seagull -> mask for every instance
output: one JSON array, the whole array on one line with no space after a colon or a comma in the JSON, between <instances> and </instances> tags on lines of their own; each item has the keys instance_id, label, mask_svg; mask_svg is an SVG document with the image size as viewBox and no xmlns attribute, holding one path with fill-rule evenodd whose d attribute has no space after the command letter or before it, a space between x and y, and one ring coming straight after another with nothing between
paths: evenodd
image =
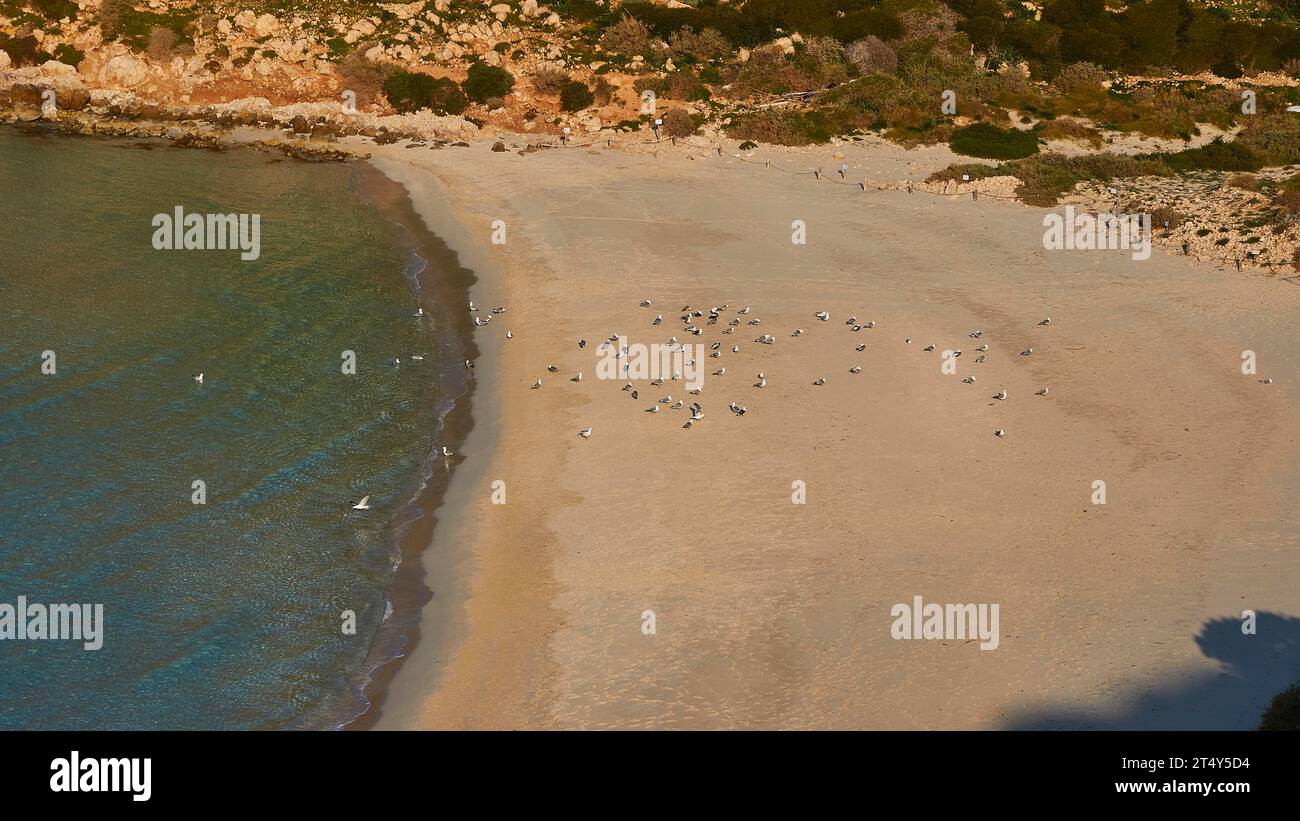
<instances>
[{"instance_id":1,"label":"seagull","mask_svg":"<svg viewBox=\"0 0 1300 821\"><path fill-rule=\"evenodd\" d=\"M714 351L708 355L712 358L720 358L722 352L718 351Z\"/></svg>"},{"instance_id":2,"label":"seagull","mask_svg":"<svg viewBox=\"0 0 1300 821\"><path fill-rule=\"evenodd\" d=\"M730 334L734 332L734 328L729 327L723 330L723 334L726 335Z\"/></svg>"},{"instance_id":3,"label":"seagull","mask_svg":"<svg viewBox=\"0 0 1300 821\"><path fill-rule=\"evenodd\" d=\"M659 407L657 404L646 409L646 412L651 413L656 413L659 411Z\"/></svg>"},{"instance_id":4,"label":"seagull","mask_svg":"<svg viewBox=\"0 0 1300 821\"><path fill-rule=\"evenodd\" d=\"M196 383L203 384L204 382L204 374L205 373L201 372L193 377L193 378Z\"/></svg>"},{"instance_id":5,"label":"seagull","mask_svg":"<svg viewBox=\"0 0 1300 821\"><path fill-rule=\"evenodd\" d=\"M558 372L558 366L552 364L547 367L548 372L554 373Z\"/></svg>"},{"instance_id":6,"label":"seagull","mask_svg":"<svg viewBox=\"0 0 1300 821\"><path fill-rule=\"evenodd\" d=\"M981 330L975 330L977 331L972 331L969 335L970 338L981 338L983 331Z\"/></svg>"},{"instance_id":7,"label":"seagull","mask_svg":"<svg viewBox=\"0 0 1300 821\"><path fill-rule=\"evenodd\" d=\"M1048 388L1044 387L1038 391L1035 395L1044 396L1048 395Z\"/></svg>"},{"instance_id":8,"label":"seagull","mask_svg":"<svg viewBox=\"0 0 1300 821\"><path fill-rule=\"evenodd\" d=\"M662 315L657 315L655 319L652 323L652 326L659 326L662 322Z\"/></svg>"},{"instance_id":9,"label":"seagull","mask_svg":"<svg viewBox=\"0 0 1300 821\"><path fill-rule=\"evenodd\" d=\"M697 403L693 403L690 407L692 420L697 420L702 418L702 407Z\"/></svg>"},{"instance_id":10,"label":"seagull","mask_svg":"<svg viewBox=\"0 0 1300 821\"><path fill-rule=\"evenodd\" d=\"M973 384L976 380L974 376L969 376L963 379L963 383L968 384Z\"/></svg>"},{"instance_id":11,"label":"seagull","mask_svg":"<svg viewBox=\"0 0 1300 821\"><path fill-rule=\"evenodd\" d=\"M394 367L399 369L401 362L400 358L395 358L394 361Z\"/></svg>"},{"instance_id":12,"label":"seagull","mask_svg":"<svg viewBox=\"0 0 1300 821\"><path fill-rule=\"evenodd\" d=\"M651 303L652 305L651 300L647 299L644 299L640 304L641 307L650 307Z\"/></svg>"},{"instance_id":13,"label":"seagull","mask_svg":"<svg viewBox=\"0 0 1300 821\"><path fill-rule=\"evenodd\" d=\"M631 393L631 397L635 400L639 398L639 392L635 390L634 389Z\"/></svg>"},{"instance_id":14,"label":"seagull","mask_svg":"<svg viewBox=\"0 0 1300 821\"><path fill-rule=\"evenodd\" d=\"M766 378L765 377L764 373L761 371L757 374L757 378L762 379Z\"/></svg>"},{"instance_id":15,"label":"seagull","mask_svg":"<svg viewBox=\"0 0 1300 821\"><path fill-rule=\"evenodd\" d=\"M906 338L905 341L906 344L910 344L912 340L910 339L912 338Z\"/></svg>"},{"instance_id":16,"label":"seagull","mask_svg":"<svg viewBox=\"0 0 1300 821\"><path fill-rule=\"evenodd\" d=\"M352 509L363 511L370 509L369 501L371 497L370 495L365 495L362 499L352 506Z\"/></svg>"},{"instance_id":17,"label":"seagull","mask_svg":"<svg viewBox=\"0 0 1300 821\"><path fill-rule=\"evenodd\" d=\"M670 394L658 400L660 404L667 404L672 402L672 398Z\"/></svg>"},{"instance_id":18,"label":"seagull","mask_svg":"<svg viewBox=\"0 0 1300 821\"><path fill-rule=\"evenodd\" d=\"M735 415L739 416L743 415L746 411L746 409L737 405L736 403L732 402L729 404L729 408Z\"/></svg>"},{"instance_id":19,"label":"seagull","mask_svg":"<svg viewBox=\"0 0 1300 821\"><path fill-rule=\"evenodd\" d=\"M621 389L624 391L629 391L633 388L633 383L629 382L625 384L625 386Z\"/></svg>"},{"instance_id":20,"label":"seagull","mask_svg":"<svg viewBox=\"0 0 1300 821\"><path fill-rule=\"evenodd\" d=\"M687 420L682 427L687 429L692 427L695 420L693 418Z\"/></svg>"},{"instance_id":21,"label":"seagull","mask_svg":"<svg viewBox=\"0 0 1300 821\"><path fill-rule=\"evenodd\" d=\"M1270 378L1266 378L1262 380L1260 380L1261 384L1272 384L1273 380ZM1044 389L1043 393L1045 394L1046 393L1046 389Z\"/></svg>"},{"instance_id":22,"label":"seagull","mask_svg":"<svg viewBox=\"0 0 1300 821\"><path fill-rule=\"evenodd\" d=\"M539 378L531 387L532 390L536 390L542 388L542 380Z\"/></svg>"},{"instance_id":23,"label":"seagull","mask_svg":"<svg viewBox=\"0 0 1300 821\"><path fill-rule=\"evenodd\" d=\"M827 321L829 318L829 313L825 311L820 311L815 314L816 318L822 321Z\"/></svg>"},{"instance_id":24,"label":"seagull","mask_svg":"<svg viewBox=\"0 0 1300 821\"><path fill-rule=\"evenodd\" d=\"M415 361L423 361L424 357L423 355L411 355L411 359Z\"/></svg>"},{"instance_id":25,"label":"seagull","mask_svg":"<svg viewBox=\"0 0 1300 821\"><path fill-rule=\"evenodd\" d=\"M469 302L469 309L471 312L475 312L479 310L478 309L475 305L475 304L472 300L470 301Z\"/></svg>"},{"instance_id":26,"label":"seagull","mask_svg":"<svg viewBox=\"0 0 1300 821\"><path fill-rule=\"evenodd\" d=\"M872 320L867 323L865 327L869 329L873 329L875 327L876 323Z\"/></svg>"},{"instance_id":27,"label":"seagull","mask_svg":"<svg viewBox=\"0 0 1300 821\"><path fill-rule=\"evenodd\" d=\"M793 337L797 337L802 335L804 330L800 329L796 329L791 335Z\"/></svg>"},{"instance_id":28,"label":"seagull","mask_svg":"<svg viewBox=\"0 0 1300 821\"><path fill-rule=\"evenodd\" d=\"M721 376L725 374L727 368L723 367L715 371L713 375L717 376Z\"/></svg>"},{"instance_id":29,"label":"seagull","mask_svg":"<svg viewBox=\"0 0 1300 821\"><path fill-rule=\"evenodd\" d=\"M576 382L582 382L582 372L578 372L575 376L571 378L571 381Z\"/></svg>"},{"instance_id":30,"label":"seagull","mask_svg":"<svg viewBox=\"0 0 1300 821\"><path fill-rule=\"evenodd\" d=\"M858 324L854 324L851 328L852 332L857 332L861 330L862 326Z\"/></svg>"},{"instance_id":31,"label":"seagull","mask_svg":"<svg viewBox=\"0 0 1300 821\"><path fill-rule=\"evenodd\" d=\"M850 368L849 372L855 374L857 374L861 372L861 367L857 366Z\"/></svg>"},{"instance_id":32,"label":"seagull","mask_svg":"<svg viewBox=\"0 0 1300 821\"><path fill-rule=\"evenodd\" d=\"M503 314L507 309L503 306L499 306L493 309L492 309L491 313L496 314Z\"/></svg>"},{"instance_id":33,"label":"seagull","mask_svg":"<svg viewBox=\"0 0 1300 821\"><path fill-rule=\"evenodd\" d=\"M484 318L480 317L475 317L474 321L477 327L481 327L487 324L489 320L485 320Z\"/></svg>"},{"instance_id":34,"label":"seagull","mask_svg":"<svg viewBox=\"0 0 1300 821\"><path fill-rule=\"evenodd\" d=\"M684 405L684 401L679 399L671 405L671 409L681 409Z\"/></svg>"},{"instance_id":35,"label":"seagull","mask_svg":"<svg viewBox=\"0 0 1300 821\"><path fill-rule=\"evenodd\" d=\"M978 364L982 363L985 361L986 357L985 355L980 355L975 361L975 363Z\"/></svg>"},{"instance_id":36,"label":"seagull","mask_svg":"<svg viewBox=\"0 0 1300 821\"><path fill-rule=\"evenodd\" d=\"M506 336L507 340L512 338L512 333L509 329L508 331L507 329Z\"/></svg>"},{"instance_id":37,"label":"seagull","mask_svg":"<svg viewBox=\"0 0 1300 821\"><path fill-rule=\"evenodd\" d=\"M820 386L820 385L824 385L826 381L824 378L820 378L816 380L812 383L812 384Z\"/></svg>"},{"instance_id":38,"label":"seagull","mask_svg":"<svg viewBox=\"0 0 1300 821\"><path fill-rule=\"evenodd\" d=\"M733 346L731 350L732 353L738 353L740 349L739 346Z\"/></svg>"},{"instance_id":39,"label":"seagull","mask_svg":"<svg viewBox=\"0 0 1300 821\"><path fill-rule=\"evenodd\" d=\"M850 316L845 323L847 325L852 325L857 323L857 320L856 316Z\"/></svg>"},{"instance_id":40,"label":"seagull","mask_svg":"<svg viewBox=\"0 0 1300 821\"><path fill-rule=\"evenodd\" d=\"M766 384L766 380L760 376L758 383L755 383L755 387L759 388L763 388Z\"/></svg>"},{"instance_id":41,"label":"seagull","mask_svg":"<svg viewBox=\"0 0 1300 821\"><path fill-rule=\"evenodd\" d=\"M982 344L984 345L979 346L976 350L980 352L984 352L988 351L989 348L988 348L987 344Z\"/></svg>"},{"instance_id":42,"label":"seagull","mask_svg":"<svg viewBox=\"0 0 1300 821\"><path fill-rule=\"evenodd\" d=\"M999 400L1003 400L1007 397L1007 393L1005 389L1001 389L998 393L993 396L994 399Z\"/></svg>"},{"instance_id":43,"label":"seagull","mask_svg":"<svg viewBox=\"0 0 1300 821\"><path fill-rule=\"evenodd\" d=\"M1040 326L1044 326L1049 325L1052 321L1050 317L1046 317L1037 324Z\"/></svg>"},{"instance_id":44,"label":"seagull","mask_svg":"<svg viewBox=\"0 0 1300 821\"><path fill-rule=\"evenodd\" d=\"M654 386L658 386L662 385L665 381L661 378L659 378L650 383Z\"/></svg>"},{"instance_id":45,"label":"seagull","mask_svg":"<svg viewBox=\"0 0 1300 821\"><path fill-rule=\"evenodd\" d=\"M1026 350L1022 351L1020 355L1023 356L1027 356L1033 353L1033 349L1031 348L1027 348Z\"/></svg>"},{"instance_id":46,"label":"seagull","mask_svg":"<svg viewBox=\"0 0 1300 821\"><path fill-rule=\"evenodd\" d=\"M464 362L464 367L468 370L473 370L475 366L474 367L474 363L467 359Z\"/></svg>"},{"instance_id":47,"label":"seagull","mask_svg":"<svg viewBox=\"0 0 1300 821\"><path fill-rule=\"evenodd\" d=\"M589 438L592 432L592 428L589 427L583 430L579 431L578 435L584 439Z\"/></svg>"},{"instance_id":48,"label":"seagull","mask_svg":"<svg viewBox=\"0 0 1300 821\"><path fill-rule=\"evenodd\" d=\"M998 437L1004 437L1005 433L1003 429L997 429L994 435Z\"/></svg>"},{"instance_id":49,"label":"seagull","mask_svg":"<svg viewBox=\"0 0 1300 821\"><path fill-rule=\"evenodd\" d=\"M583 349L585 348L587 343L585 339L580 339L578 345L579 349Z\"/></svg>"},{"instance_id":50,"label":"seagull","mask_svg":"<svg viewBox=\"0 0 1300 821\"><path fill-rule=\"evenodd\" d=\"M923 351L930 352L935 350L935 346L932 344L923 348Z\"/></svg>"},{"instance_id":51,"label":"seagull","mask_svg":"<svg viewBox=\"0 0 1300 821\"><path fill-rule=\"evenodd\" d=\"M424 308L418 307L416 313L412 315L412 318L417 318L425 316Z\"/></svg>"},{"instance_id":52,"label":"seagull","mask_svg":"<svg viewBox=\"0 0 1300 821\"><path fill-rule=\"evenodd\" d=\"M737 313L741 315L746 314L750 311L750 307L746 306L745 308L737 312Z\"/></svg>"},{"instance_id":53,"label":"seagull","mask_svg":"<svg viewBox=\"0 0 1300 821\"><path fill-rule=\"evenodd\" d=\"M861 352L865 350L866 345L865 344L861 344L857 346L856 346L855 350L859 352Z\"/></svg>"},{"instance_id":54,"label":"seagull","mask_svg":"<svg viewBox=\"0 0 1300 821\"><path fill-rule=\"evenodd\" d=\"M450 457L455 454L447 448L444 444L441 448L441 454L445 457Z\"/></svg>"}]
</instances>

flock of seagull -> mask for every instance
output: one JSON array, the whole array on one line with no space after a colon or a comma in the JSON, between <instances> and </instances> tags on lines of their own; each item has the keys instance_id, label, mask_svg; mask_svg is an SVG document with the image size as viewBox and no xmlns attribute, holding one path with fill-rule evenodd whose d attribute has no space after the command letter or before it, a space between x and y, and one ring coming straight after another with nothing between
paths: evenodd
<instances>
[{"instance_id":1,"label":"flock of seagull","mask_svg":"<svg viewBox=\"0 0 1300 821\"><path fill-rule=\"evenodd\" d=\"M730 310L729 305L713 306L705 310L686 304L679 309L678 318L683 324L682 333L698 337L704 334L707 327L719 325L723 315ZM676 399L669 393L645 409L646 413L657 414L665 407L671 410L689 409L690 415L682 427L689 429L703 418L703 409L697 400L687 406L685 399ZM752 308L748 305L741 309L722 327L721 336L733 335L742 325L759 326L763 320L748 317ZM851 314L844 323L852 333L876 328L875 320L861 322ZM719 359L723 354L724 340L714 340L709 343L709 358ZM620 342L621 335L615 332L601 342L597 350L602 353ZM674 335L663 343L687 356L690 349ZM973 362L980 364L986 361L989 346L983 342L974 350L979 354ZM774 345L777 339L769 333L762 333L753 340L758 344ZM732 400L727 408L739 418L747 413L747 408ZM629 380L621 387L633 400L640 399L640 393ZM752 388L763 389L769 384L763 371L758 371ZM819 310L812 315L817 321L829 322L831 318L829 311ZM1008 391L1002 387L991 399L1005 401L1008 397ZM651 327L660 327L664 322L663 314L657 314L650 323ZM629 353L626 345L613 353L619 361ZM797 327L789 334L791 338L803 337L807 331ZM723 377L728 371L724 365L711 372L714 377ZM531 384L530 390L541 390L544 378L539 377ZM586 440L592 435L593 427L587 427L577 433ZM583 382L583 372L577 372L568 380L575 383ZM984 331L974 330L967 335L973 339L982 339ZM854 365L847 370L851 374L861 374L862 366ZM820 386L827 384L826 377L819 377L810 384ZM1037 323L1040 327L1050 325L1053 321L1048 316ZM1006 436L1005 429L997 428L993 435L1001 439ZM741 352L740 344L733 343L729 347L732 354ZM588 344L586 338L578 340L577 347L584 351ZM662 377L649 382L652 387L666 384ZM966 384L975 384L976 376L970 375L961 381ZM686 367L700 367L693 359L684 359ZM646 299L639 304L643 309L652 307L652 300ZM861 354L866 348L866 343L859 343L853 349ZM962 356L960 348L946 353L954 358ZM1044 386L1034 395L1047 396L1050 390ZM550 364L546 370L553 374L559 371L558 365ZM687 391L692 396L701 395L702 387ZM1020 355L1031 356L1035 350L1028 346ZM937 346L930 344L921 349L926 352L934 352ZM674 372L670 381L682 380L681 373ZM912 344L912 338L905 338L905 344Z\"/></svg>"},{"instance_id":2,"label":"flock of seagull","mask_svg":"<svg viewBox=\"0 0 1300 821\"><path fill-rule=\"evenodd\" d=\"M683 324L682 333L700 338L711 327L719 326L730 307L726 304L702 309L686 304L678 310L678 318ZM675 400L670 392L645 409L645 413L656 414L663 409L690 411L682 428L690 429L704 418L704 409L698 401ZM731 336L743 326L758 327L763 321L750 315L751 307L746 304L721 326L720 336ZM741 351L740 342L716 339L708 343L709 358L721 359L725 348L735 355ZM674 334L664 344L682 353L685 366L699 368L702 364L686 358L690 350ZM843 324L853 333L877 328L875 320L861 322L851 314ZM501 306L473 319L477 327L484 327L507 309ZM603 353L619 343L621 336L615 332L600 343L596 351ZM976 349L975 365L985 363L989 350L987 343L981 343ZM735 417L743 417L749 410L733 399L727 407ZM774 345L778 339L765 331L753 339L755 344ZM759 370L752 385L753 389L764 389L769 384L765 373ZM621 388L634 400L640 399L640 391L629 380ZM370 495L366 495L351 507L354 511L370 510ZM811 315L818 322L831 322L829 311L820 310ZM445 444L436 449L445 460L455 455ZM1002 387L991 398L998 401L1007 401L1008 391ZM666 318L657 313L649 326L661 328ZM580 438L589 439L594 431L592 426L577 431ZM530 390L542 390L544 377L538 377L530 386ZM628 347L624 346L613 353L618 361L628 354ZM808 332L796 327L790 334L790 338L802 338ZM725 365L711 372L714 377L723 377L728 373ZM570 383L583 382L583 372L579 371L569 378ZM973 330L967 336L979 341L983 336L983 330ZM862 373L861 365L852 365L847 373L855 375ZM816 387L827 384L826 377L819 377L810 383ZM546 369L549 374L559 373L559 366L551 363ZM585 350L589 342L584 338L577 341L578 350ZM965 384L975 384L976 376L968 375L961 381ZM702 394L702 388L693 388L686 392L693 397ZM866 350L866 343L859 343L853 348L858 354ZM655 387L665 385L663 377L649 381ZM411 317L419 319L427 315L421 307ZM1038 326L1049 326L1053 321L1049 317L1037 322ZM954 358L962 356L960 348L945 353ZM993 432L998 439L1006 436L1005 429L999 428ZM669 381L680 381L683 374L674 371ZM468 311L479 314L479 308L470 300ZM652 300L646 299L639 304L644 309L652 307ZM934 352L937 346L930 344L920 349L925 352ZM1043 386L1035 395L1048 396L1049 389ZM1035 350L1028 346L1020 355L1031 356ZM467 359L463 366L472 373L474 364ZM201 372L193 378L201 384L204 376ZM512 331L506 330L505 337L512 340ZM400 367L400 358L393 361L394 367ZM909 337L903 341L910 345L913 340ZM413 355L411 359L420 360L423 356Z\"/></svg>"}]
</instances>

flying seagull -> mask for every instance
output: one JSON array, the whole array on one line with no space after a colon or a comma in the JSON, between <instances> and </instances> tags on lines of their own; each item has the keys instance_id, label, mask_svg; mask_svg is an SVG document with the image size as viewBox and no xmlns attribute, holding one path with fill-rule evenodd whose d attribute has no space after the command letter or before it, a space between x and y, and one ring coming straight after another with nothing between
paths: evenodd
<instances>
[{"instance_id":1,"label":"flying seagull","mask_svg":"<svg viewBox=\"0 0 1300 821\"><path fill-rule=\"evenodd\" d=\"M363 511L370 509L369 501L371 497L370 495L365 495L362 499L352 506L352 509Z\"/></svg>"}]
</instances>

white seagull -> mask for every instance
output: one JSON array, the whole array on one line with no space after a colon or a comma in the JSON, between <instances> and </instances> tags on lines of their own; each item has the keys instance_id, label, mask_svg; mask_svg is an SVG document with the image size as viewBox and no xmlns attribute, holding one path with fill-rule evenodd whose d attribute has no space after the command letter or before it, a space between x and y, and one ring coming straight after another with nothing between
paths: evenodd
<instances>
[{"instance_id":1,"label":"white seagull","mask_svg":"<svg viewBox=\"0 0 1300 821\"><path fill-rule=\"evenodd\" d=\"M861 372L861 367L855 366L851 368L850 367L849 372L853 374L857 374Z\"/></svg>"},{"instance_id":2,"label":"white seagull","mask_svg":"<svg viewBox=\"0 0 1300 821\"><path fill-rule=\"evenodd\" d=\"M592 432L592 428L589 427L583 430L579 431L578 435L584 439L589 438Z\"/></svg>"},{"instance_id":3,"label":"white seagull","mask_svg":"<svg viewBox=\"0 0 1300 821\"><path fill-rule=\"evenodd\" d=\"M542 388L542 380L539 378L531 387L532 390L536 390Z\"/></svg>"},{"instance_id":4,"label":"white seagull","mask_svg":"<svg viewBox=\"0 0 1300 821\"><path fill-rule=\"evenodd\" d=\"M362 499L352 506L352 509L363 511L370 509L369 501L371 497L370 495L365 495Z\"/></svg>"},{"instance_id":5,"label":"white seagull","mask_svg":"<svg viewBox=\"0 0 1300 821\"><path fill-rule=\"evenodd\" d=\"M1048 395L1048 388L1045 387L1036 392L1036 395L1040 396L1044 396Z\"/></svg>"},{"instance_id":6,"label":"white seagull","mask_svg":"<svg viewBox=\"0 0 1300 821\"><path fill-rule=\"evenodd\" d=\"M204 374L205 373L201 372L193 377L193 378L196 383L203 384L204 382Z\"/></svg>"},{"instance_id":7,"label":"white seagull","mask_svg":"<svg viewBox=\"0 0 1300 821\"><path fill-rule=\"evenodd\" d=\"M1007 393L1005 389L1001 389L998 393L993 396L994 399L999 400L1003 400L1007 397Z\"/></svg>"},{"instance_id":8,"label":"white seagull","mask_svg":"<svg viewBox=\"0 0 1300 821\"><path fill-rule=\"evenodd\" d=\"M816 318L822 321L827 321L829 318L829 313L825 311L820 311L814 314Z\"/></svg>"}]
</instances>

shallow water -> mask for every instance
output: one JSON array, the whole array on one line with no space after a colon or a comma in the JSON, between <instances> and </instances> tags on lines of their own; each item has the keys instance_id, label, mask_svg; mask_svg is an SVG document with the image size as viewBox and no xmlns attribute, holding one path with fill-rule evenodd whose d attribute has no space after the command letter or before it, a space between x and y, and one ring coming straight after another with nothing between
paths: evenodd
<instances>
[{"instance_id":1,"label":"shallow water","mask_svg":"<svg viewBox=\"0 0 1300 821\"><path fill-rule=\"evenodd\" d=\"M261 728L333 726L360 710L358 687L397 557L392 525L417 491L435 436L441 374L453 362L431 321L411 318L415 303L412 257L399 244L396 227L358 198L353 167L307 164L247 151L215 153L0 131L0 600L104 604L103 649L88 651L73 641L0 640L0 728ZM244 262L237 251L154 250L152 218L178 205L187 212L261 214L261 258ZM341 374L344 350L356 351L357 375ZM57 373L42 374L42 351L54 351ZM192 503L195 479L206 483L206 505ZM342 632L345 610L356 611L356 635ZM373 508L361 514L349 507L367 493Z\"/></svg>"}]
</instances>

